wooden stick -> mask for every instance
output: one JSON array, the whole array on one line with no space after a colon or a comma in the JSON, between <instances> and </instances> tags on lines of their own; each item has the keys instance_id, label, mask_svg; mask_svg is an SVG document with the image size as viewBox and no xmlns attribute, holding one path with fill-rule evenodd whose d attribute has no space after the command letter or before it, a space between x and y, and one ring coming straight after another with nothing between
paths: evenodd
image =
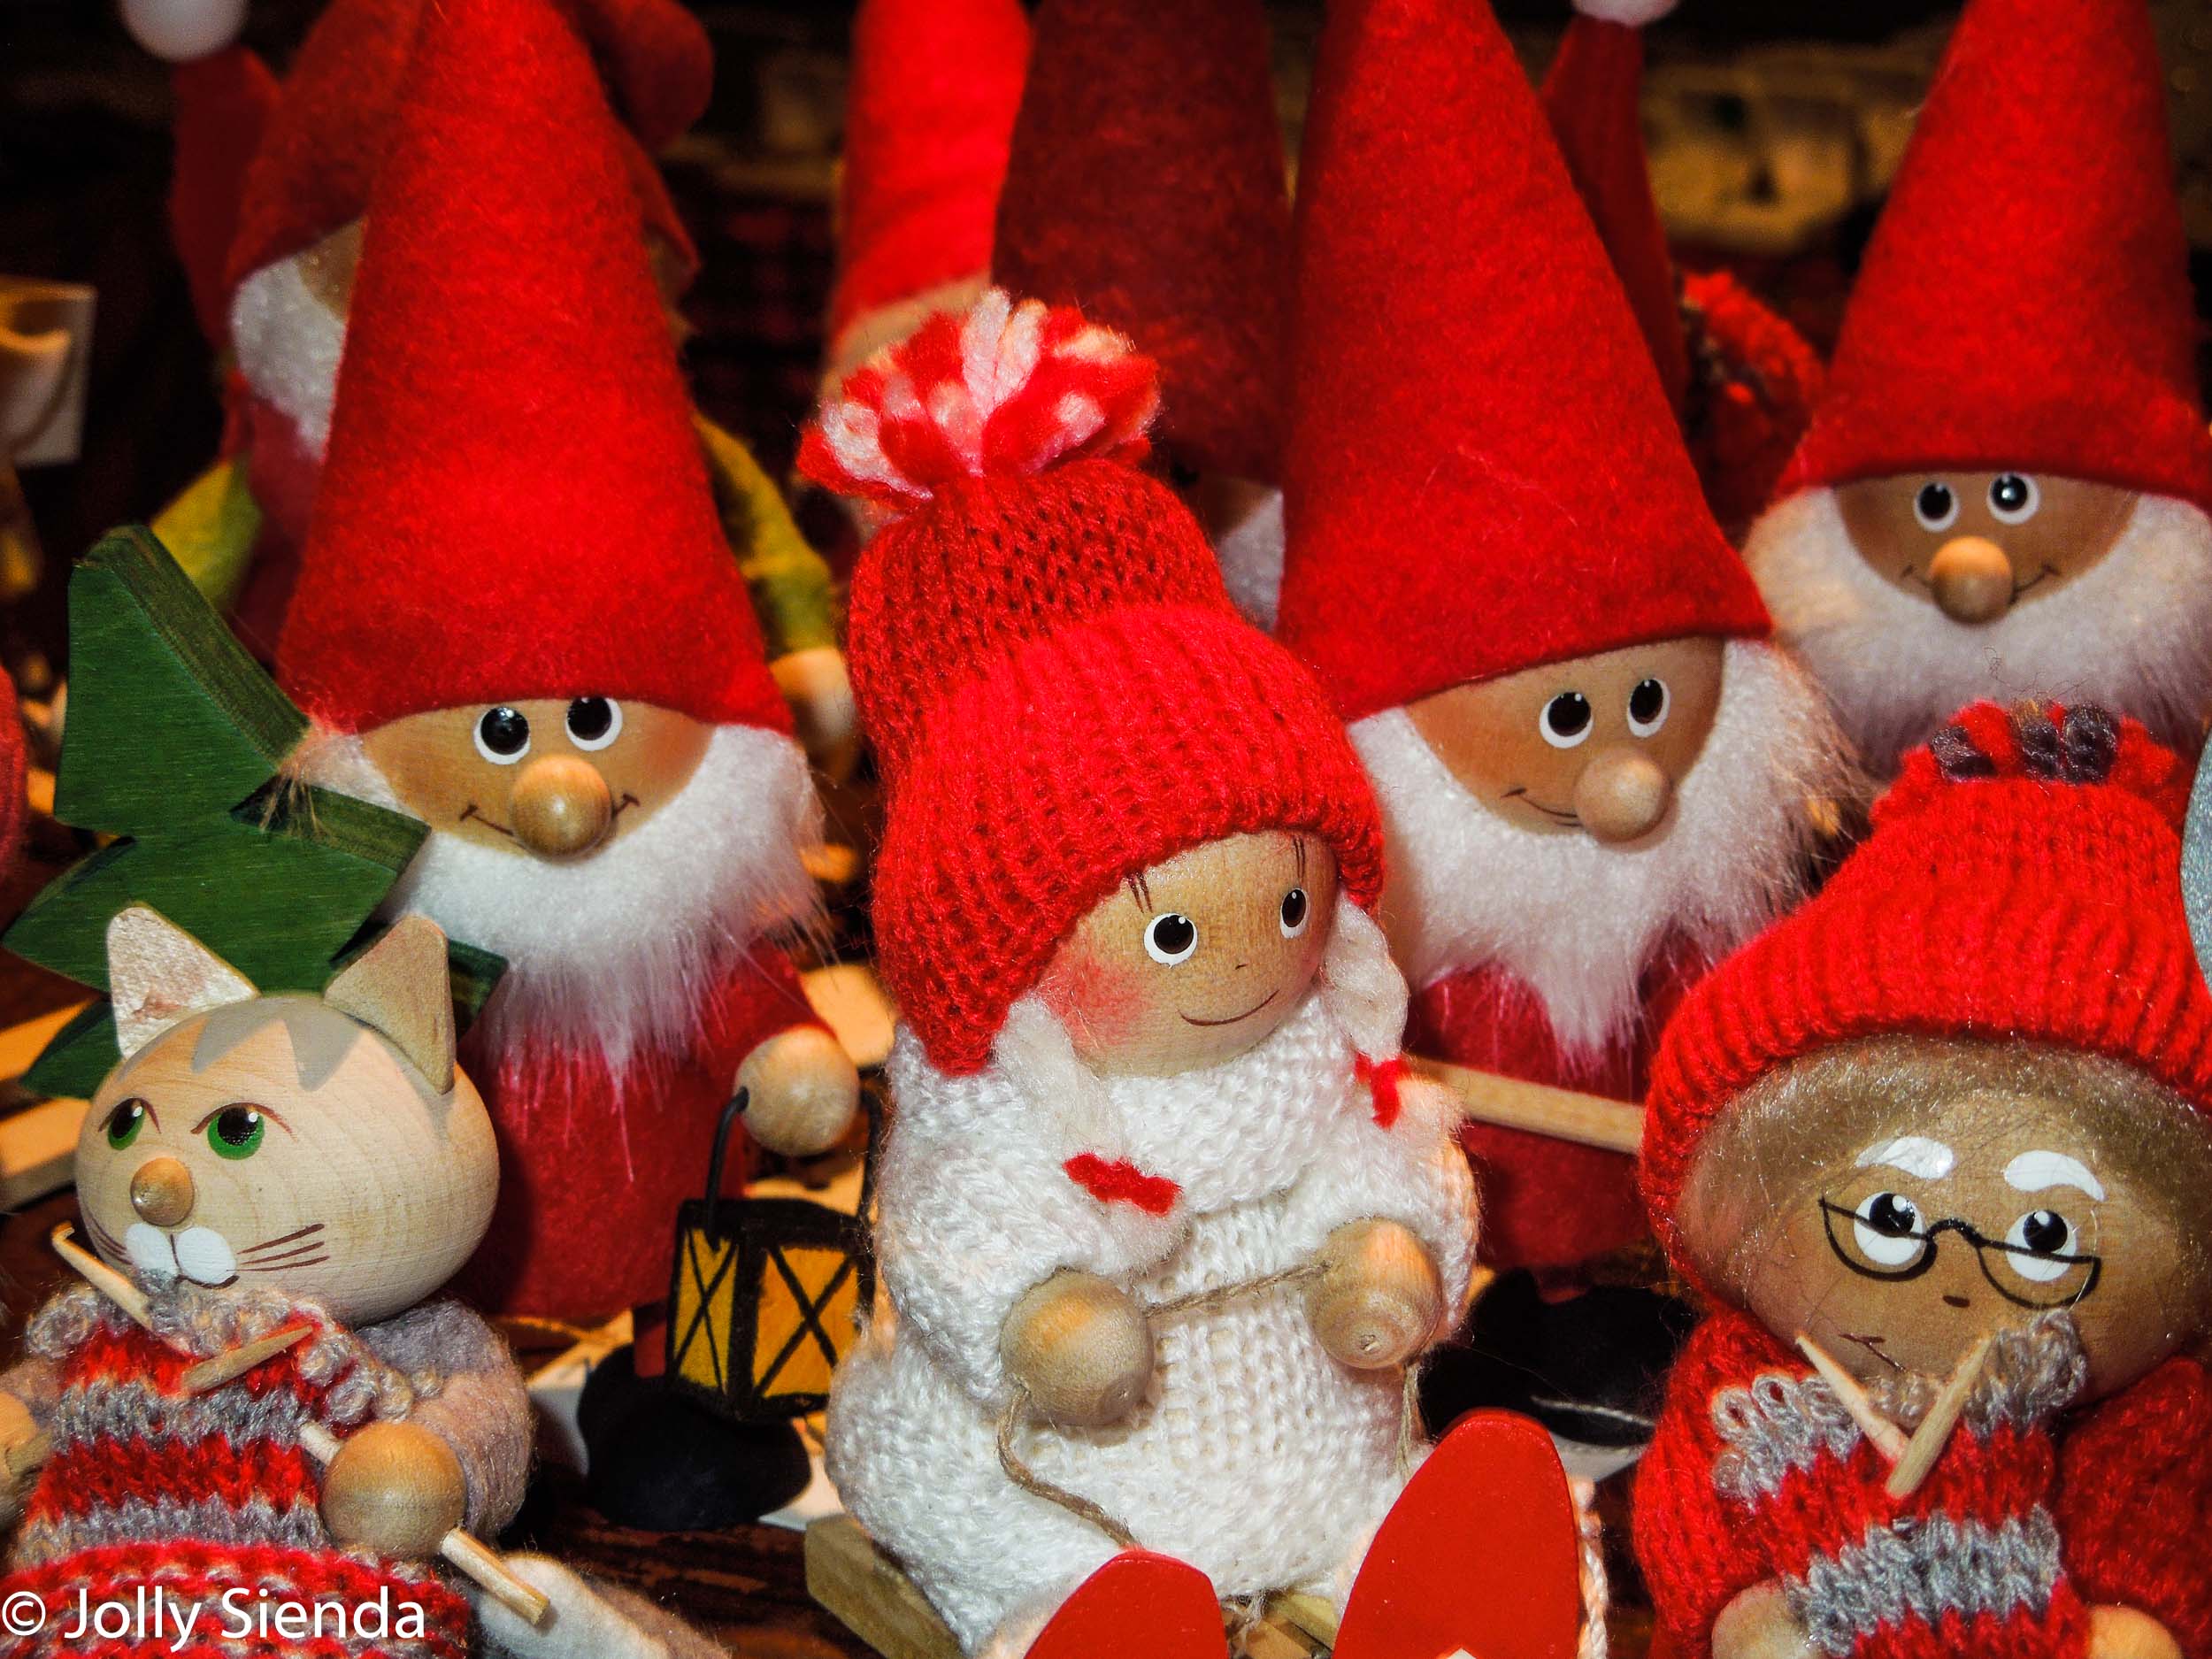
<instances>
[{"instance_id":1,"label":"wooden stick","mask_svg":"<svg viewBox=\"0 0 2212 1659\"><path fill-rule=\"evenodd\" d=\"M441 1541L439 1555L530 1625L538 1626L550 1606L545 1594L512 1572L500 1556L463 1529L454 1528ZM53 1248L73 1268L142 1328L153 1329L148 1300L127 1278L74 1242L72 1225L64 1222L50 1235ZM310 1420L300 1425L300 1444L319 1463L327 1465L342 1450L342 1442L321 1424ZM216 1358L226 1362L256 1343ZM265 1352L251 1363L269 1357Z\"/></svg>"},{"instance_id":2,"label":"wooden stick","mask_svg":"<svg viewBox=\"0 0 2212 1659\"><path fill-rule=\"evenodd\" d=\"M1893 1465L1905 1454L1909 1442L1903 1432L1879 1411L1856 1379L1807 1334L1801 1332L1795 1340L1795 1345L1831 1387L1842 1405L1867 1438Z\"/></svg>"},{"instance_id":3,"label":"wooden stick","mask_svg":"<svg viewBox=\"0 0 2212 1659\"><path fill-rule=\"evenodd\" d=\"M1534 1133L1633 1156L1640 1148L1644 1114L1638 1105L1592 1094L1538 1084L1419 1056L1408 1056L1413 1070L1452 1090L1469 1120Z\"/></svg>"},{"instance_id":4,"label":"wooden stick","mask_svg":"<svg viewBox=\"0 0 2212 1659\"><path fill-rule=\"evenodd\" d=\"M1893 1499L1906 1499L1919 1488L1942 1455L1992 1349L1995 1333L1985 1333L1966 1353L1942 1387L1891 1472L1885 1489Z\"/></svg>"},{"instance_id":5,"label":"wooden stick","mask_svg":"<svg viewBox=\"0 0 2212 1659\"><path fill-rule=\"evenodd\" d=\"M312 1325L299 1325L274 1333L219 1354L186 1370L180 1380L187 1392L196 1394L210 1392L230 1382L266 1360L294 1347L311 1334Z\"/></svg>"}]
</instances>

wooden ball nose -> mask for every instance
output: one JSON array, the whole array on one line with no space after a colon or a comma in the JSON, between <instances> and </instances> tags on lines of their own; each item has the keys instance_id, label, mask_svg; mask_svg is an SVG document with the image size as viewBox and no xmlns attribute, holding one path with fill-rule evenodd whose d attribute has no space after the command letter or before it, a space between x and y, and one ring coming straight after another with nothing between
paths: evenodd
<instances>
[{"instance_id":1,"label":"wooden ball nose","mask_svg":"<svg viewBox=\"0 0 2212 1659\"><path fill-rule=\"evenodd\" d=\"M129 1189L133 1207L143 1221L157 1227L174 1227L188 1217L196 1197L194 1183L188 1170L176 1158L162 1156L149 1160L134 1174Z\"/></svg>"},{"instance_id":2,"label":"wooden ball nose","mask_svg":"<svg viewBox=\"0 0 2212 1659\"><path fill-rule=\"evenodd\" d=\"M612 819L612 794L600 772L587 761L570 756L549 756L528 763L516 780L510 795L508 816L517 838L531 852L547 858L568 858L590 850L605 837Z\"/></svg>"},{"instance_id":3,"label":"wooden ball nose","mask_svg":"<svg viewBox=\"0 0 2212 1659\"><path fill-rule=\"evenodd\" d=\"M1639 750L1621 748L1601 751L1586 764L1577 784L1573 801L1583 828L1600 842L1619 843L1635 841L1655 830L1666 815L1674 789L1671 777L1655 761Z\"/></svg>"},{"instance_id":4,"label":"wooden ball nose","mask_svg":"<svg viewBox=\"0 0 2212 1659\"><path fill-rule=\"evenodd\" d=\"M1995 621L2008 611L2014 597L2014 570L2004 550L1994 542L1978 536L1962 536L1944 544L1931 563L1929 579L1936 605L1947 618L1964 624L1979 625Z\"/></svg>"}]
</instances>

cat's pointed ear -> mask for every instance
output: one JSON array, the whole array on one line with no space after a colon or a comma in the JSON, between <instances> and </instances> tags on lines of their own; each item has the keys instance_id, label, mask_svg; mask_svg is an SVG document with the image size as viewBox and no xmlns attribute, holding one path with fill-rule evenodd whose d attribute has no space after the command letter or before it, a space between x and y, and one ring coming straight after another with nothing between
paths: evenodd
<instances>
[{"instance_id":1,"label":"cat's pointed ear","mask_svg":"<svg viewBox=\"0 0 2212 1659\"><path fill-rule=\"evenodd\" d=\"M323 1002L385 1035L419 1070L441 1095L451 1090L455 1081L457 1041L445 934L426 917L407 917L396 923L375 944L349 965L325 988Z\"/></svg>"},{"instance_id":2,"label":"cat's pointed ear","mask_svg":"<svg viewBox=\"0 0 2212 1659\"><path fill-rule=\"evenodd\" d=\"M188 1017L222 1005L255 999L257 991L241 973L150 907L134 904L117 913L109 923L106 936L109 981L119 1048L127 1059L166 1028Z\"/></svg>"}]
</instances>

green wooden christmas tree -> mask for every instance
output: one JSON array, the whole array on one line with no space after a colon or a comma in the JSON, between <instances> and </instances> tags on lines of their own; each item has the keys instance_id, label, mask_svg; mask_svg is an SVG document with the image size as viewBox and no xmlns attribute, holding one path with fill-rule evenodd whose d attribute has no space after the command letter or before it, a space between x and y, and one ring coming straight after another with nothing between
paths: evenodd
<instances>
[{"instance_id":1,"label":"green wooden christmas tree","mask_svg":"<svg viewBox=\"0 0 2212 1659\"><path fill-rule=\"evenodd\" d=\"M308 721L237 642L152 534L137 526L110 534L78 565L70 587L70 696L55 812L66 824L115 838L50 884L0 940L23 957L104 992L108 920L128 903L146 903L224 957L264 992L317 991L379 931L371 918L427 833L417 819L286 778L281 764L308 728ZM119 1059L112 1022L104 999L93 1003L56 1036L24 1080L49 1095L88 1095ZM456 993L465 1014L480 1005L499 977L499 958L454 945Z\"/></svg>"}]
</instances>

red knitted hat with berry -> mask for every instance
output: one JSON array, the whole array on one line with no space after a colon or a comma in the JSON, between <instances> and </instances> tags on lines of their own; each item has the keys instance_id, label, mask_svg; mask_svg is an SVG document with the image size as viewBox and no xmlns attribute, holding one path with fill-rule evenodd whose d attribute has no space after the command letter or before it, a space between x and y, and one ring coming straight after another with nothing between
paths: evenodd
<instances>
[{"instance_id":1,"label":"red knitted hat with berry","mask_svg":"<svg viewBox=\"0 0 2212 1659\"><path fill-rule=\"evenodd\" d=\"M2199 397L2194 353L2197 325L2166 118L2165 85L2147 0L1971 0L1946 53L1857 279L1816 419L1783 482L1788 490L1939 468L2023 468L2143 490L2212 508L2212 440Z\"/></svg>"},{"instance_id":2,"label":"red knitted hat with berry","mask_svg":"<svg viewBox=\"0 0 2212 1659\"><path fill-rule=\"evenodd\" d=\"M1018 294L1080 307L1091 319L1125 334L1159 366L1164 407L1155 440L1171 458L1200 470L1271 483L1279 478L1286 384L1291 202L1271 68L1269 25L1261 0L1047 0L1038 9L1028 78L998 215L993 280Z\"/></svg>"},{"instance_id":3,"label":"red knitted hat with berry","mask_svg":"<svg viewBox=\"0 0 2212 1659\"><path fill-rule=\"evenodd\" d=\"M850 344L874 314L967 280L981 281L990 267L994 219L1008 165L1010 136L1022 96L1030 41L1030 27L1020 0L863 0L854 16L839 204L839 270L830 311L831 359L839 365L868 350Z\"/></svg>"},{"instance_id":4,"label":"red knitted hat with berry","mask_svg":"<svg viewBox=\"0 0 2212 1659\"><path fill-rule=\"evenodd\" d=\"M1709 513L1647 349L1517 59L1483 0L1346 0L1329 8L1310 110L1298 196L1294 408L1286 467L1286 558L1279 632L1317 671L1350 720L1470 682L1640 643L1688 636L1765 637L1770 625L1754 584Z\"/></svg>"},{"instance_id":5,"label":"red knitted hat with berry","mask_svg":"<svg viewBox=\"0 0 2212 1659\"><path fill-rule=\"evenodd\" d=\"M811 479L898 513L865 547L853 580L849 648L854 686L884 774L887 810L872 899L881 966L895 999L939 1068L961 1073L982 1067L1010 1005L1033 988L1060 941L1126 877L1184 850L1238 833L1303 829L1331 843L1354 899L1371 905L1380 887L1379 826L1363 772L1322 691L1289 656L1235 614L1199 525L1170 489L1137 470L1157 400L1153 365L1069 309L1014 303L995 289L963 318L942 317L851 376L805 437L799 465Z\"/></svg>"},{"instance_id":6,"label":"red knitted hat with berry","mask_svg":"<svg viewBox=\"0 0 2212 1659\"><path fill-rule=\"evenodd\" d=\"M581 42L548 0L438 0L423 26L365 241L323 480L278 654L278 679L313 717L347 733L429 710L534 697L630 697L710 722L788 728L742 577L725 540L605 97Z\"/></svg>"},{"instance_id":7,"label":"red knitted hat with berry","mask_svg":"<svg viewBox=\"0 0 2212 1659\"><path fill-rule=\"evenodd\" d=\"M246 180L227 266L232 286L268 265L302 251L366 211L375 174L392 142L419 22L436 10L423 0L330 0L293 60ZM696 268L696 254L650 157L703 114L711 91L713 52L703 27L678 0L547 0L557 5L598 65L625 123L616 140L622 170L650 228L675 255L687 279ZM468 164L511 165L511 147L532 142L531 163L548 174L563 165L565 150L536 123L525 123L508 136L504 157L467 156ZM507 73L527 80L527 59L518 56Z\"/></svg>"},{"instance_id":8,"label":"red knitted hat with berry","mask_svg":"<svg viewBox=\"0 0 2212 1659\"><path fill-rule=\"evenodd\" d=\"M1905 762L1898 780L1874 809L1871 833L1820 893L1717 967L1687 997L1665 1032L1647 1097L1641 1183L1659 1237L1682 1262L1676 1210L1697 1147L1731 1100L1779 1064L1838 1043L1892 1032L1979 1039L2020 1037L2126 1060L2212 1112L2212 1000L2193 952L2180 888L2180 827L2191 780L2187 767L2133 720L2118 721L2099 708L2032 705L2013 711L1988 703L1974 705Z\"/></svg>"}]
</instances>

